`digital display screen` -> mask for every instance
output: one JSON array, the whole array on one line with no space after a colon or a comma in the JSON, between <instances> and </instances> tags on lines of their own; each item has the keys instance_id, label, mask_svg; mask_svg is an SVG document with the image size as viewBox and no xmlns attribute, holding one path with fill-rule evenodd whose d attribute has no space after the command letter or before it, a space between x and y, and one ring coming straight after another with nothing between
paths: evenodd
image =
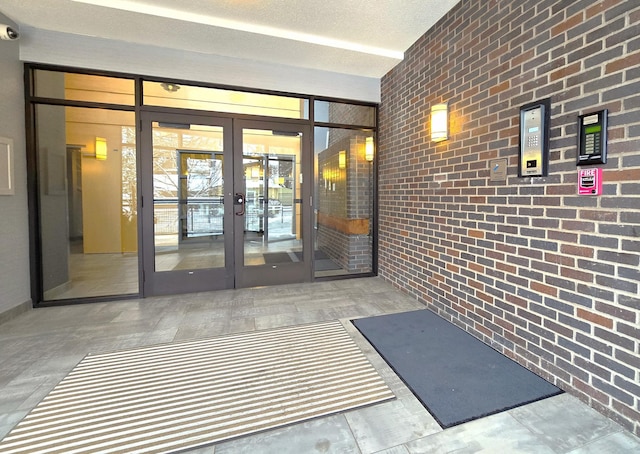
<instances>
[{"instance_id":1,"label":"digital display screen","mask_svg":"<svg viewBox=\"0 0 640 454\"><path fill-rule=\"evenodd\" d=\"M592 125L588 126L585 127L585 134L591 134L596 133L601 131L601 125L597 124L596 125Z\"/></svg>"},{"instance_id":2,"label":"digital display screen","mask_svg":"<svg viewBox=\"0 0 640 454\"><path fill-rule=\"evenodd\" d=\"M538 132L539 128L540 127L532 127L528 129L528 133L533 133Z\"/></svg>"}]
</instances>

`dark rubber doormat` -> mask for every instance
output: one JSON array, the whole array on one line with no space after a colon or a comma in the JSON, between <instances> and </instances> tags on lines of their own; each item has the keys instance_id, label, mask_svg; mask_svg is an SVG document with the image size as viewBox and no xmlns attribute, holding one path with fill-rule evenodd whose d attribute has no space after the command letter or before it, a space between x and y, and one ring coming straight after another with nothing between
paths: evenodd
<instances>
[{"instance_id":1,"label":"dark rubber doormat","mask_svg":"<svg viewBox=\"0 0 640 454\"><path fill-rule=\"evenodd\" d=\"M562 393L560 389L480 341L456 326L428 310L418 310L409 312L352 320L356 328L360 331L407 385L443 428L447 428Z\"/></svg>"}]
</instances>

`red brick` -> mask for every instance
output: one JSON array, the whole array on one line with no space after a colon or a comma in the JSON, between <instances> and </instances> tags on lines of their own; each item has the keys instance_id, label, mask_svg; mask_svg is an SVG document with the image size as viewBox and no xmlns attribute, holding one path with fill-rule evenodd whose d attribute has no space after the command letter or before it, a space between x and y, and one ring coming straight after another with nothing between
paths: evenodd
<instances>
[{"instance_id":1,"label":"red brick","mask_svg":"<svg viewBox=\"0 0 640 454\"><path fill-rule=\"evenodd\" d=\"M532 282L531 285L531 289L536 291L542 293L556 297L557 297L558 293L558 289L554 287L537 282Z\"/></svg>"},{"instance_id":2,"label":"red brick","mask_svg":"<svg viewBox=\"0 0 640 454\"><path fill-rule=\"evenodd\" d=\"M579 318L608 328L613 328L613 319L599 315L589 311L587 311L581 308L577 308L576 313Z\"/></svg>"}]
</instances>

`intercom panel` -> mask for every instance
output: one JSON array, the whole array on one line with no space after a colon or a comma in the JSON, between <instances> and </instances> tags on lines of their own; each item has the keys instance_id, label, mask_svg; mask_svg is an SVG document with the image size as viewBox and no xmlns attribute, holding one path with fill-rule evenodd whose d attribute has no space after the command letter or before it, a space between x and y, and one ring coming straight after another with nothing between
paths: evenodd
<instances>
[{"instance_id":1,"label":"intercom panel","mask_svg":"<svg viewBox=\"0 0 640 454\"><path fill-rule=\"evenodd\" d=\"M607 157L607 124L608 110L604 109L599 112L578 116L578 146L577 165L605 164Z\"/></svg>"},{"instance_id":2,"label":"intercom panel","mask_svg":"<svg viewBox=\"0 0 640 454\"><path fill-rule=\"evenodd\" d=\"M548 171L548 157L549 141L548 137L550 100L546 99L538 102L522 106L520 110L520 137L519 160L519 176L523 177L546 176Z\"/></svg>"}]
</instances>

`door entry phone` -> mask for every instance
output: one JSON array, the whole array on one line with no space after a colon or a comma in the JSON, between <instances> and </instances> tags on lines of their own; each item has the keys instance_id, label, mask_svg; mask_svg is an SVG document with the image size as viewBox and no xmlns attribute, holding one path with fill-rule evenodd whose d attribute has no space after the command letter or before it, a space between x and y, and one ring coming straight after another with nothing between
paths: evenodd
<instances>
[{"instance_id":1,"label":"door entry phone","mask_svg":"<svg viewBox=\"0 0 640 454\"><path fill-rule=\"evenodd\" d=\"M519 165L518 176L523 177L546 176L548 173L549 129L550 105L550 101L548 98L541 101L525 105L520 108L520 134Z\"/></svg>"},{"instance_id":2,"label":"door entry phone","mask_svg":"<svg viewBox=\"0 0 640 454\"><path fill-rule=\"evenodd\" d=\"M594 113L578 116L578 148L577 165L605 164L607 156L607 122L608 110L606 109Z\"/></svg>"}]
</instances>

